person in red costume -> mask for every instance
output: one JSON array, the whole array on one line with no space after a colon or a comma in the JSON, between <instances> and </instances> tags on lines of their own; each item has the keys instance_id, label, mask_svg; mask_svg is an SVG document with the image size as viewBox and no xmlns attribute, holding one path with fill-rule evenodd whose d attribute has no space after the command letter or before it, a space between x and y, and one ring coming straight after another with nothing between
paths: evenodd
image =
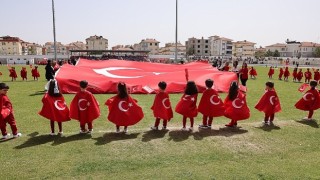
<instances>
[{"instance_id":1,"label":"person in red costume","mask_svg":"<svg viewBox=\"0 0 320 180\"><path fill-rule=\"evenodd\" d=\"M7 133L6 126L7 122L10 125L12 132L14 138L19 137L23 134L19 133L17 128L15 119L13 113L13 108L11 103L7 95L8 89L9 91L9 86L8 86L4 83L0 83L0 106L2 107L1 111L0 122L0 127L2 135L2 139L7 139L11 136L9 135L11 134Z\"/></svg>"},{"instance_id":2,"label":"person in red costume","mask_svg":"<svg viewBox=\"0 0 320 180\"><path fill-rule=\"evenodd\" d=\"M274 83L269 81L264 85L266 85L265 92L256 105L255 108L260 111L265 113L264 124L265 125L273 125L273 122L275 114L276 113L281 111L281 107L279 99L276 92L274 88Z\"/></svg>"},{"instance_id":3,"label":"person in red costume","mask_svg":"<svg viewBox=\"0 0 320 180\"><path fill-rule=\"evenodd\" d=\"M312 78L312 74L309 69L308 67L307 70L304 74L305 79L305 83L310 83L310 81Z\"/></svg>"},{"instance_id":4,"label":"person in red costume","mask_svg":"<svg viewBox=\"0 0 320 180\"><path fill-rule=\"evenodd\" d=\"M242 120L248 119L250 116L250 111L247 105L246 99L246 95L239 90L238 84L236 81L232 81L230 86L228 94L224 101L225 109L224 116L230 119L231 119L230 123L225 125L225 126L230 127L237 127L237 121Z\"/></svg>"},{"instance_id":5,"label":"person in red costume","mask_svg":"<svg viewBox=\"0 0 320 180\"><path fill-rule=\"evenodd\" d=\"M13 82L14 81L15 81L17 77L17 73L16 72L15 67L11 67L11 69L9 69L9 74L10 72L9 77L11 77Z\"/></svg>"},{"instance_id":6,"label":"person in red costume","mask_svg":"<svg viewBox=\"0 0 320 180\"><path fill-rule=\"evenodd\" d=\"M282 77L284 73L283 68L279 68L279 74L278 79L281 80L282 80Z\"/></svg>"},{"instance_id":7,"label":"person in red costume","mask_svg":"<svg viewBox=\"0 0 320 180\"><path fill-rule=\"evenodd\" d=\"M297 82L298 69L296 68L295 67L292 74L293 76L293 82Z\"/></svg>"},{"instance_id":8,"label":"person in red costume","mask_svg":"<svg viewBox=\"0 0 320 180\"><path fill-rule=\"evenodd\" d=\"M247 63L243 63L242 67L239 72L240 76L240 80L242 85L245 86L246 86L246 83L248 79L248 73L249 71L247 67Z\"/></svg>"},{"instance_id":9,"label":"person in red costume","mask_svg":"<svg viewBox=\"0 0 320 180\"><path fill-rule=\"evenodd\" d=\"M109 110L108 119L108 120L116 125L116 132L119 133L120 131L120 126L124 126L124 133L127 133L128 131L127 127L135 124L142 120L144 116L142 109L137 103L137 100L133 99L127 92L127 87L125 83L123 82L119 82L117 86L118 90L118 94L117 95L112 97L105 102L105 105L107 105Z\"/></svg>"},{"instance_id":10,"label":"person in red costume","mask_svg":"<svg viewBox=\"0 0 320 180\"><path fill-rule=\"evenodd\" d=\"M288 81L289 75L290 77L290 72L288 67L286 67L284 73L284 81Z\"/></svg>"},{"instance_id":11,"label":"person in red costume","mask_svg":"<svg viewBox=\"0 0 320 180\"><path fill-rule=\"evenodd\" d=\"M314 111L320 108L320 99L319 92L316 88L316 86L319 84L315 81L314 80L310 81L310 87L311 87L303 96L295 105L296 108L305 111L309 111L308 116L303 119L307 120L312 120L312 118Z\"/></svg>"},{"instance_id":12,"label":"person in red costume","mask_svg":"<svg viewBox=\"0 0 320 180\"><path fill-rule=\"evenodd\" d=\"M22 67L21 71L20 72L21 77L23 81L26 80L27 82L27 71L25 67Z\"/></svg>"},{"instance_id":13,"label":"person in red costume","mask_svg":"<svg viewBox=\"0 0 320 180\"><path fill-rule=\"evenodd\" d=\"M273 78L274 70L272 66L271 66L268 72L268 76L270 80L271 79Z\"/></svg>"},{"instance_id":14,"label":"person in red costume","mask_svg":"<svg viewBox=\"0 0 320 180\"><path fill-rule=\"evenodd\" d=\"M256 79L257 73L256 69L253 68L255 67L251 67L249 71L249 72L251 79Z\"/></svg>"},{"instance_id":15,"label":"person in red costume","mask_svg":"<svg viewBox=\"0 0 320 180\"><path fill-rule=\"evenodd\" d=\"M298 82L302 82L301 81L303 77L303 74L302 69L299 69L299 72L297 74L297 78Z\"/></svg>"},{"instance_id":16,"label":"person in red costume","mask_svg":"<svg viewBox=\"0 0 320 180\"><path fill-rule=\"evenodd\" d=\"M221 68L219 69L222 71L229 71L230 70L229 63L230 62L225 62L225 65Z\"/></svg>"},{"instance_id":17,"label":"person in red costume","mask_svg":"<svg viewBox=\"0 0 320 180\"><path fill-rule=\"evenodd\" d=\"M314 73L314 79L317 83L320 79L320 76L319 69L315 69L317 70L313 69Z\"/></svg>"},{"instance_id":18,"label":"person in red costume","mask_svg":"<svg viewBox=\"0 0 320 180\"><path fill-rule=\"evenodd\" d=\"M197 115L198 114L197 103L198 90L196 85L194 81L188 81L183 95L180 100L176 106L175 111L176 112L182 115L183 115L183 126L181 130L183 131L187 131L186 126L186 122L188 117L190 120L190 126L189 130L192 131L193 131L194 119Z\"/></svg>"},{"instance_id":19,"label":"person in red costume","mask_svg":"<svg viewBox=\"0 0 320 180\"><path fill-rule=\"evenodd\" d=\"M211 129L213 118L216 117L223 116L224 114L224 105L216 90L212 89L213 84L214 84L213 80L209 79L208 78L205 82L207 89L204 91L202 96L198 107L198 110L202 115L203 113L202 124L198 127L202 129L207 129L207 128Z\"/></svg>"},{"instance_id":20,"label":"person in red costume","mask_svg":"<svg viewBox=\"0 0 320 180\"><path fill-rule=\"evenodd\" d=\"M38 80L38 79L40 76L40 74L38 70L38 66L34 66L36 67L32 68L31 72L32 76L34 79L34 80Z\"/></svg>"},{"instance_id":21,"label":"person in red costume","mask_svg":"<svg viewBox=\"0 0 320 180\"><path fill-rule=\"evenodd\" d=\"M170 121L171 118L173 118L173 112L171 106L171 104L168 93L165 90L167 86L166 82L162 81L158 83L159 91L156 95L152 106L151 109L153 110L153 114L156 119L153 127L150 128L153 130L158 130L158 127L160 123L160 120L163 119L163 125L162 129L165 130L167 127L167 122Z\"/></svg>"},{"instance_id":22,"label":"person in red costume","mask_svg":"<svg viewBox=\"0 0 320 180\"><path fill-rule=\"evenodd\" d=\"M80 82L80 91L76 94L71 103L70 108L70 118L78 120L80 123L80 133L92 133L93 129L93 121L99 117L100 115L100 110L99 105L92 93L86 90L88 86L88 82L84 80ZM86 128L86 123L88 127L88 131Z\"/></svg>"},{"instance_id":23,"label":"person in red costume","mask_svg":"<svg viewBox=\"0 0 320 180\"><path fill-rule=\"evenodd\" d=\"M56 80L50 80L48 86L48 90L43 97L42 100L43 105L41 111L40 109L39 115L40 115L50 120L50 123L51 131L50 135L55 135L55 127L54 122L57 122L59 130L58 135L62 135L63 134L62 127L62 122L65 122L70 120L69 113L69 109L67 106L64 98L60 91L60 89Z\"/></svg>"}]
</instances>

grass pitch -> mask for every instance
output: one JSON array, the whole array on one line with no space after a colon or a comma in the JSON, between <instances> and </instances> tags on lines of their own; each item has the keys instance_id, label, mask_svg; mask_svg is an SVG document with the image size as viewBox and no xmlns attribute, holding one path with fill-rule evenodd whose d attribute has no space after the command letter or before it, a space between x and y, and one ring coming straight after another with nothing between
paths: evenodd
<instances>
[{"instance_id":1,"label":"grass pitch","mask_svg":"<svg viewBox=\"0 0 320 180\"><path fill-rule=\"evenodd\" d=\"M7 66L1 66L0 70L3 74L0 79L8 84L10 88L8 95L13 105L18 128L23 135L19 138L0 142L0 179L7 179L320 179L319 165L320 161L320 141L319 124L320 114L317 110L314 115L315 121L309 122L301 120L307 113L294 108L294 104L303 95L297 91L300 83L277 81L278 72L277 68L273 81L282 106L282 112L275 114L275 127L260 127L264 114L253 108L264 92L268 69L267 67L257 67L258 76L256 80L248 80L247 102L251 112L251 116L249 120L239 122L241 129L225 129L224 124L230 121L224 117L214 119L212 130L199 130L195 128L194 132L181 132L182 116L174 113L174 118L168 123L169 131L149 131L154 122L151 106L155 95L133 95L139 102L145 114L145 118L135 126L129 127L129 134L114 134L115 126L106 119L108 111L104 103L112 95L108 94L95 95L99 102L102 114L100 118L94 121L94 131L92 135L85 135L79 134L79 122L72 120L63 124L64 136L48 136L50 130L49 121L37 114L42 105L41 100L46 82L44 75L44 67L39 67L41 75L39 81L31 81L31 72L28 70L28 81L23 83L19 77L16 82L11 82L8 76ZM174 108L182 94L172 94L170 97ZM74 95L63 95L69 105ZM201 113L195 120L195 127L201 123ZM20 71L21 67L16 65L16 71ZM220 94L223 99L226 93ZM7 126L9 132L11 127Z\"/></svg>"}]
</instances>

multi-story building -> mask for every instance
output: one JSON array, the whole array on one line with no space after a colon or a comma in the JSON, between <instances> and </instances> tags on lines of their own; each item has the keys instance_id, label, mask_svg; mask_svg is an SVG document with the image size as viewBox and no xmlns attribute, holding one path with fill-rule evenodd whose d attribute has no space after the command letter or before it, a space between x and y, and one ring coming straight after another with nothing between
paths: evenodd
<instances>
[{"instance_id":1,"label":"multi-story building","mask_svg":"<svg viewBox=\"0 0 320 180\"><path fill-rule=\"evenodd\" d=\"M149 54L158 54L159 50L159 46L160 42L155 39L144 39L138 44L134 44L133 48L135 49L133 50L144 51L149 51Z\"/></svg>"},{"instance_id":2,"label":"multi-story building","mask_svg":"<svg viewBox=\"0 0 320 180\"><path fill-rule=\"evenodd\" d=\"M67 50L68 55L70 54L70 50L86 50L86 44L80 41L75 41L77 42L68 43L70 44L65 45ZM77 55L86 55L86 53L84 52L80 52L82 53L77 53Z\"/></svg>"},{"instance_id":3,"label":"multi-story building","mask_svg":"<svg viewBox=\"0 0 320 180\"><path fill-rule=\"evenodd\" d=\"M210 38L209 36L210 48L210 52L211 56L224 56L231 57L232 55L232 49L233 45L232 43L232 39L225 38L223 37L215 36L211 36Z\"/></svg>"},{"instance_id":4,"label":"multi-story building","mask_svg":"<svg viewBox=\"0 0 320 180\"><path fill-rule=\"evenodd\" d=\"M66 46L65 46L60 42L56 42L56 49L57 55L68 55L68 51ZM54 42L46 42L44 46L45 48L46 55L54 55Z\"/></svg>"},{"instance_id":5,"label":"multi-story building","mask_svg":"<svg viewBox=\"0 0 320 180\"><path fill-rule=\"evenodd\" d=\"M280 53L280 57L297 57L301 56L300 48L301 44L300 42L292 41L286 41L286 44L282 43L278 43L268 46L266 46L266 51L268 51L275 52L276 50Z\"/></svg>"},{"instance_id":6,"label":"multi-story building","mask_svg":"<svg viewBox=\"0 0 320 180\"><path fill-rule=\"evenodd\" d=\"M302 42L300 46L300 56L306 58L310 57L314 57L314 53L317 47L319 47L320 49L320 44L311 42Z\"/></svg>"},{"instance_id":7,"label":"multi-story building","mask_svg":"<svg viewBox=\"0 0 320 180\"><path fill-rule=\"evenodd\" d=\"M108 39L103 38L103 36L99 36L95 35L94 36L90 36L90 37L86 39L86 49L89 50L107 50L108 48Z\"/></svg>"},{"instance_id":8,"label":"multi-story building","mask_svg":"<svg viewBox=\"0 0 320 180\"><path fill-rule=\"evenodd\" d=\"M40 44L26 42L22 42L22 54L25 55L43 55L43 51L42 53L43 46L39 45Z\"/></svg>"},{"instance_id":9,"label":"multi-story building","mask_svg":"<svg viewBox=\"0 0 320 180\"><path fill-rule=\"evenodd\" d=\"M5 37L0 37L0 55L22 55L22 43L23 41L17 37L3 36Z\"/></svg>"},{"instance_id":10,"label":"multi-story building","mask_svg":"<svg viewBox=\"0 0 320 180\"><path fill-rule=\"evenodd\" d=\"M233 56L240 57L254 57L255 53L255 43L244 40L245 41L241 41L233 42L233 46L232 51Z\"/></svg>"},{"instance_id":11,"label":"multi-story building","mask_svg":"<svg viewBox=\"0 0 320 180\"><path fill-rule=\"evenodd\" d=\"M187 55L204 56L210 56L210 46L209 39L204 39L203 37L200 39L195 38L193 37L194 38L189 38L187 42L186 40L186 51Z\"/></svg>"},{"instance_id":12,"label":"multi-story building","mask_svg":"<svg viewBox=\"0 0 320 180\"><path fill-rule=\"evenodd\" d=\"M159 51L159 54L162 55L175 55L176 50L176 46L175 43L167 43L166 42L165 47L161 47ZM186 55L186 46L182 45L179 41L177 44L177 55Z\"/></svg>"}]
</instances>

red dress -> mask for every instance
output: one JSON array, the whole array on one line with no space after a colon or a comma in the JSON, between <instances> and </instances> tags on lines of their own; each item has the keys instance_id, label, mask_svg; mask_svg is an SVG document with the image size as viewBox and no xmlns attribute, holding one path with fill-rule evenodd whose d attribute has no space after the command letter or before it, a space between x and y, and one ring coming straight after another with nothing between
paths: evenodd
<instances>
[{"instance_id":1,"label":"red dress","mask_svg":"<svg viewBox=\"0 0 320 180\"><path fill-rule=\"evenodd\" d=\"M14 69L10 69L9 72L10 72L9 77L16 78L17 78L17 74L15 70Z\"/></svg>"},{"instance_id":2,"label":"red dress","mask_svg":"<svg viewBox=\"0 0 320 180\"><path fill-rule=\"evenodd\" d=\"M198 113L198 110L196 105L197 101L197 98L198 94L190 95L188 95L184 94L181 98L177 105L176 104L175 112L176 112L186 117L191 118L196 117Z\"/></svg>"},{"instance_id":3,"label":"red dress","mask_svg":"<svg viewBox=\"0 0 320 180\"><path fill-rule=\"evenodd\" d=\"M284 77L289 77L290 75L289 68L288 70L287 66L284 72Z\"/></svg>"},{"instance_id":4,"label":"red dress","mask_svg":"<svg viewBox=\"0 0 320 180\"><path fill-rule=\"evenodd\" d=\"M297 76L298 72L294 70L293 73L293 78L296 79L297 79Z\"/></svg>"},{"instance_id":5,"label":"red dress","mask_svg":"<svg viewBox=\"0 0 320 180\"><path fill-rule=\"evenodd\" d=\"M310 80L312 77L312 73L309 71L307 71L304 73L305 79Z\"/></svg>"},{"instance_id":6,"label":"red dress","mask_svg":"<svg viewBox=\"0 0 320 180\"><path fill-rule=\"evenodd\" d=\"M320 100L319 93L317 89L309 89L304 95L295 105L296 108L302 110L306 111L319 109L320 107Z\"/></svg>"},{"instance_id":7,"label":"red dress","mask_svg":"<svg viewBox=\"0 0 320 180\"><path fill-rule=\"evenodd\" d=\"M172 117L173 119L173 113L172 109L171 104L168 93L164 92L160 92L156 94L153 104L151 108L153 111L154 117L162 119L167 120L169 121Z\"/></svg>"},{"instance_id":8,"label":"red dress","mask_svg":"<svg viewBox=\"0 0 320 180\"><path fill-rule=\"evenodd\" d=\"M224 114L224 110L225 110L223 102L219 96L216 90L212 89L206 89L203 93L197 110L205 116L212 117L216 117L223 116Z\"/></svg>"},{"instance_id":9,"label":"red dress","mask_svg":"<svg viewBox=\"0 0 320 180\"><path fill-rule=\"evenodd\" d=\"M31 71L33 77L40 77L39 71L35 68L34 67Z\"/></svg>"},{"instance_id":10,"label":"red dress","mask_svg":"<svg viewBox=\"0 0 320 180\"><path fill-rule=\"evenodd\" d=\"M249 74L252 76L257 76L257 74L256 69L252 69L254 68L250 69Z\"/></svg>"},{"instance_id":11,"label":"red dress","mask_svg":"<svg viewBox=\"0 0 320 180\"><path fill-rule=\"evenodd\" d=\"M258 110L270 115L281 111L281 107L279 99L276 92L273 90L267 90L256 105L255 108Z\"/></svg>"},{"instance_id":12,"label":"red dress","mask_svg":"<svg viewBox=\"0 0 320 180\"><path fill-rule=\"evenodd\" d=\"M88 91L81 91L77 93L73 99L70 106L70 118L78 120L81 122L85 123L89 123L91 122L100 116L100 112L99 105L92 93Z\"/></svg>"},{"instance_id":13,"label":"red dress","mask_svg":"<svg viewBox=\"0 0 320 180\"><path fill-rule=\"evenodd\" d=\"M244 94L240 91L238 91L238 95L237 96L234 100L230 100L229 97L230 96L227 96L224 102L225 108L224 116L232 120L236 120L236 121L248 119L250 116L250 111L247 105L246 100L246 95Z\"/></svg>"},{"instance_id":14,"label":"red dress","mask_svg":"<svg viewBox=\"0 0 320 180\"><path fill-rule=\"evenodd\" d=\"M279 75L279 79L281 79L284 73L282 68L278 69L280 70Z\"/></svg>"},{"instance_id":15,"label":"red dress","mask_svg":"<svg viewBox=\"0 0 320 180\"><path fill-rule=\"evenodd\" d=\"M43 96L42 101L43 105L41 110L38 114L50 120L51 120L59 122L69 121L70 120L69 113L69 109L67 106L63 96L57 97L51 96L47 93Z\"/></svg>"},{"instance_id":16,"label":"red dress","mask_svg":"<svg viewBox=\"0 0 320 180\"><path fill-rule=\"evenodd\" d=\"M272 76L274 73L274 69L270 68L268 74L268 76Z\"/></svg>"},{"instance_id":17,"label":"red dress","mask_svg":"<svg viewBox=\"0 0 320 180\"><path fill-rule=\"evenodd\" d=\"M301 80L303 76L302 70L301 72L300 70L297 74L297 77L298 81L302 81Z\"/></svg>"},{"instance_id":18,"label":"red dress","mask_svg":"<svg viewBox=\"0 0 320 180\"><path fill-rule=\"evenodd\" d=\"M22 69L20 72L20 74L23 79L27 78L27 73L26 69Z\"/></svg>"},{"instance_id":19,"label":"red dress","mask_svg":"<svg viewBox=\"0 0 320 180\"><path fill-rule=\"evenodd\" d=\"M318 82L320 79L320 74L317 70L317 72L314 72L314 80Z\"/></svg>"},{"instance_id":20,"label":"red dress","mask_svg":"<svg viewBox=\"0 0 320 180\"><path fill-rule=\"evenodd\" d=\"M108 119L111 122L118 126L130 126L135 124L139 122L144 116L142 109L139 105L138 105L136 100L129 96L126 98L120 98L116 95L105 102L105 105L107 105L109 110Z\"/></svg>"}]
</instances>

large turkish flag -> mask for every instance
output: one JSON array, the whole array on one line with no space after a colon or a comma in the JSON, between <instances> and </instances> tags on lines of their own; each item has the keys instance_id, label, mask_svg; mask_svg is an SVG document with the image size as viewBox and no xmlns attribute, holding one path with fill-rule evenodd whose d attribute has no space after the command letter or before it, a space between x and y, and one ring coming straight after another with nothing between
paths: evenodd
<instances>
[{"instance_id":1,"label":"large turkish flag","mask_svg":"<svg viewBox=\"0 0 320 180\"><path fill-rule=\"evenodd\" d=\"M80 59L75 66L66 64L62 66L56 74L56 78L60 85L63 93L76 93L79 89L79 82L82 80L87 80L89 84L88 90L93 93L117 93L117 85L120 80L126 83L129 91L129 93L136 93L140 94L145 93L155 93L157 86L160 81L167 81L167 87L166 91L169 93L180 93L184 91L186 83L186 68L188 73L188 79L195 81L200 93L205 90L205 80L209 78L213 79L215 83L215 90L227 92L231 81L237 80L236 74L232 72L225 72L219 71L211 66L210 64L203 62L194 62L186 64L167 64L118 60L106 60L100 61Z\"/></svg>"}]
</instances>

